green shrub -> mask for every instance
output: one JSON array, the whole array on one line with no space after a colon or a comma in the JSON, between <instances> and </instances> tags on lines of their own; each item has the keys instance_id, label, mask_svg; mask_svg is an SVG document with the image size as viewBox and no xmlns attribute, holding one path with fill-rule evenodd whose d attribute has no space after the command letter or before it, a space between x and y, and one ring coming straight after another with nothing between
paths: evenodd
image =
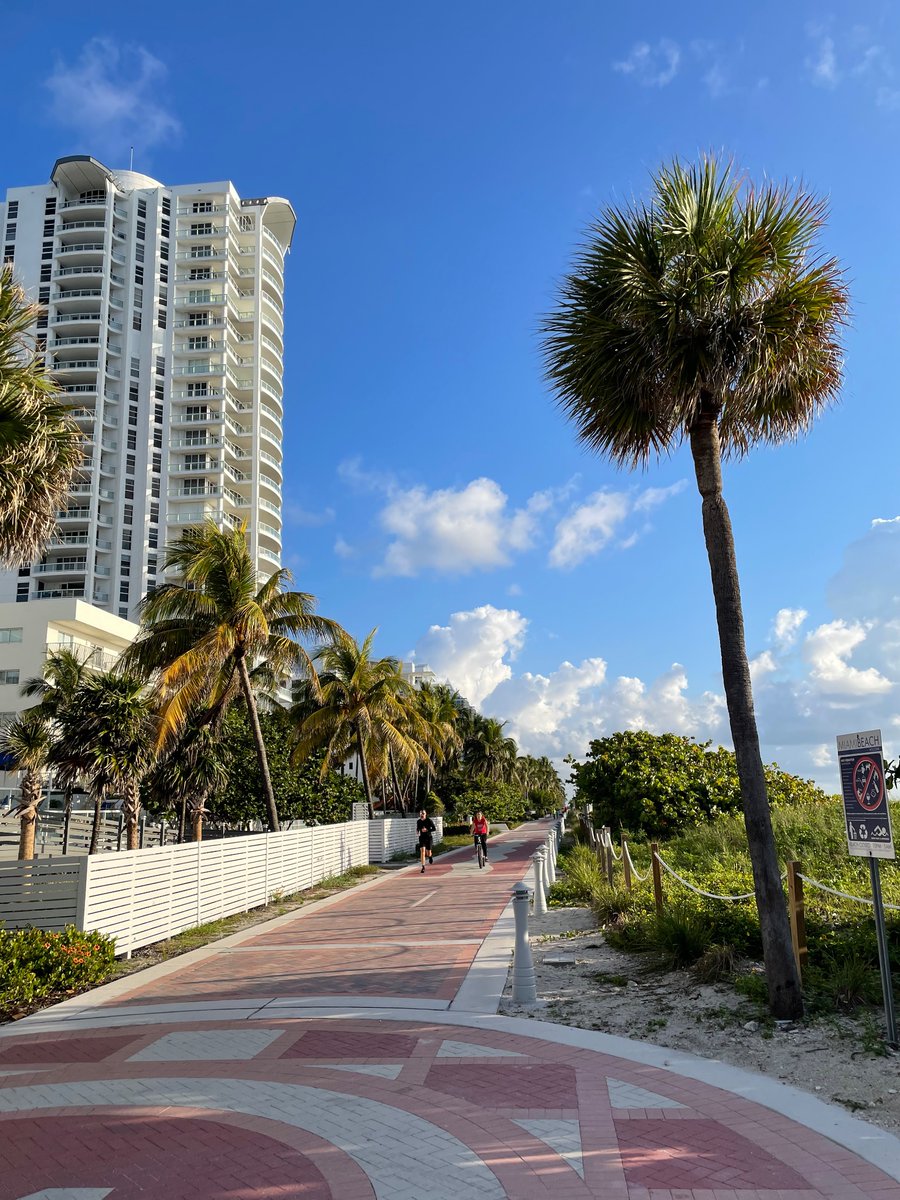
<instances>
[{"instance_id":1,"label":"green shrub","mask_svg":"<svg viewBox=\"0 0 900 1200\"><path fill-rule=\"evenodd\" d=\"M111 973L115 958L114 941L98 933L84 933L70 926L60 933L30 928L18 930L0 930L0 1015L9 1017L45 997L61 997L102 981Z\"/></svg>"},{"instance_id":2,"label":"green shrub","mask_svg":"<svg viewBox=\"0 0 900 1200\"><path fill-rule=\"evenodd\" d=\"M714 933L712 925L702 912L689 905L678 905L667 909L657 917L655 931L655 946L671 969L678 969L690 966L703 956L713 942Z\"/></svg>"},{"instance_id":3,"label":"green shrub","mask_svg":"<svg viewBox=\"0 0 900 1200\"><path fill-rule=\"evenodd\" d=\"M733 976L736 964L736 956L733 946L716 943L712 943L700 956L694 964L692 970L700 982L709 984L716 983Z\"/></svg>"},{"instance_id":4,"label":"green shrub","mask_svg":"<svg viewBox=\"0 0 900 1200\"><path fill-rule=\"evenodd\" d=\"M875 1004L881 999L881 983L878 969L869 958L856 952L837 958L829 958L823 967L813 967L807 973L806 983L813 993L818 992L827 1000L828 1006L850 1011L862 1005Z\"/></svg>"}]
</instances>

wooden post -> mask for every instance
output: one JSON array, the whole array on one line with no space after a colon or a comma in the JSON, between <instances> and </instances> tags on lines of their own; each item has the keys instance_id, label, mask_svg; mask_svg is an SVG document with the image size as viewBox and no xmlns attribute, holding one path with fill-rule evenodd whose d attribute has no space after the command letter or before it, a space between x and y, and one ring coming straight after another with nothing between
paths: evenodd
<instances>
[{"instance_id":1,"label":"wooden post","mask_svg":"<svg viewBox=\"0 0 900 1200\"><path fill-rule=\"evenodd\" d=\"M657 916L661 916L663 911L663 898L661 869L658 858L658 842L651 843L653 886Z\"/></svg>"},{"instance_id":2,"label":"wooden post","mask_svg":"<svg viewBox=\"0 0 900 1200\"><path fill-rule=\"evenodd\" d=\"M612 851L611 832L608 826L603 826L603 835L605 855L605 869L608 882L612 888L614 881L613 870L614 860Z\"/></svg>"},{"instance_id":3,"label":"wooden post","mask_svg":"<svg viewBox=\"0 0 900 1200\"><path fill-rule=\"evenodd\" d=\"M630 863L627 850L627 843L623 834L620 839L625 890L630 891L632 888L632 876Z\"/></svg>"},{"instance_id":4,"label":"wooden post","mask_svg":"<svg viewBox=\"0 0 900 1200\"><path fill-rule=\"evenodd\" d=\"M786 865L789 903L789 916L792 940L795 957L801 975L808 962L808 955L806 935L803 883L800 872L802 864L796 861L788 861Z\"/></svg>"}]
</instances>

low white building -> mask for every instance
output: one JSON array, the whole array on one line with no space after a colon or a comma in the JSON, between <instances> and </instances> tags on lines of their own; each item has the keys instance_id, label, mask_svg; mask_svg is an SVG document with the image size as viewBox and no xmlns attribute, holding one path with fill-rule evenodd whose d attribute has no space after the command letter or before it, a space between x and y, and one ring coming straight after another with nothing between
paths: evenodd
<instances>
[{"instance_id":1,"label":"low white building","mask_svg":"<svg viewBox=\"0 0 900 1200\"><path fill-rule=\"evenodd\" d=\"M20 711L35 704L34 700L21 695L21 686L29 679L40 677L48 654L65 647L76 651L99 669L110 669L138 633L138 625L75 598L62 597L32 603L0 602L0 721L4 724ZM18 786L18 773L0 772L0 793Z\"/></svg>"}]
</instances>

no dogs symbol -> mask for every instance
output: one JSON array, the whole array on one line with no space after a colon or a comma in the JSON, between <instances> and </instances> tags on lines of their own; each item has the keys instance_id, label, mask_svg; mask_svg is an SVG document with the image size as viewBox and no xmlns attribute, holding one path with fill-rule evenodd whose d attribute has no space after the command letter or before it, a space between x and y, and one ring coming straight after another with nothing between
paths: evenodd
<instances>
[{"instance_id":1,"label":"no dogs symbol","mask_svg":"<svg viewBox=\"0 0 900 1200\"><path fill-rule=\"evenodd\" d=\"M862 757L855 764L853 774L853 789L859 805L865 810L871 812L879 808L883 801L884 795L884 781L881 766L874 758Z\"/></svg>"}]
</instances>

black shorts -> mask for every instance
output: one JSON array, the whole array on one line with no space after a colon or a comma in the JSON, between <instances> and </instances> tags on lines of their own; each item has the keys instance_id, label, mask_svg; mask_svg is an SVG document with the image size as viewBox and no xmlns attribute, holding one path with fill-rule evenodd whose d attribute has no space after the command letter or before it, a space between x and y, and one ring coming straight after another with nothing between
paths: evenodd
<instances>
[{"instance_id":1,"label":"black shorts","mask_svg":"<svg viewBox=\"0 0 900 1200\"><path fill-rule=\"evenodd\" d=\"M432 835L429 833L424 833L419 835L419 848L431 851L433 842Z\"/></svg>"}]
</instances>

